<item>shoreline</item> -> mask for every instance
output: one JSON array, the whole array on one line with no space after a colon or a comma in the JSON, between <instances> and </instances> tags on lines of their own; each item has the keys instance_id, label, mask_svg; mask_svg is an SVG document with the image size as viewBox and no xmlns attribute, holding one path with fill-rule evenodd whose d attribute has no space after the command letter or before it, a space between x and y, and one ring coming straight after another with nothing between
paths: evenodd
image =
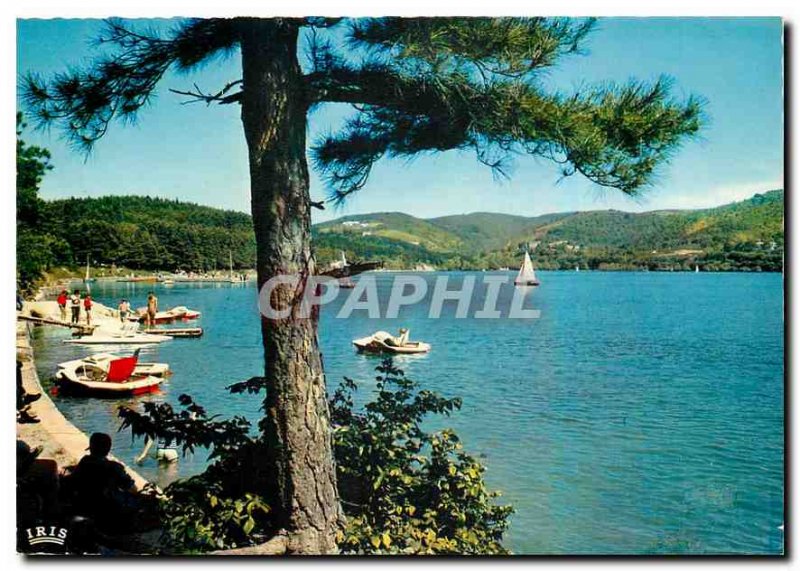
<instances>
[{"instance_id":1,"label":"shoreline","mask_svg":"<svg viewBox=\"0 0 800 571\"><path fill-rule=\"evenodd\" d=\"M16 358L22 361L22 382L26 393L38 393L43 396L30 405L30 410L40 421L39 423L23 424L17 423L16 430L18 439L22 439L32 447L43 446L43 450L38 458L55 460L60 469L76 464L84 456L89 445L89 437L68 420L61 412L41 385L36 369L34 352L30 340L30 325L17 321L16 326ZM116 456L108 456L121 464L134 481L137 490L142 490L150 482Z\"/></svg>"},{"instance_id":2,"label":"shoreline","mask_svg":"<svg viewBox=\"0 0 800 571\"><path fill-rule=\"evenodd\" d=\"M61 289L73 288L79 283L84 287L83 278L76 270L75 274L52 279L47 279L39 284L34 295L29 298L32 302L53 299ZM501 272L516 273L519 267L511 267L507 269L474 267L462 268L438 268L433 266L423 269L418 267L408 268L381 268L363 273L432 273L441 272L445 273L458 272L493 273ZM651 269L645 266L606 267L590 268L581 265L579 273L657 273L674 274L695 273L694 268L669 269L662 267ZM95 276L92 283L140 283L154 286L163 285L160 280L148 280L160 274L171 278L172 272L167 270L157 271L141 270L132 280L130 276ZM785 266L778 270L747 267L748 266L733 268L704 267L698 273L718 274L739 273L747 274L760 273L785 273ZM191 279L178 279L169 285L205 283L227 283L227 276ZM541 266L533 268L537 271L559 273L576 273L573 265L567 268L556 268ZM255 281L253 268L238 271L248 276L247 280L238 283L249 283ZM146 278L140 280L135 278Z\"/></svg>"}]
</instances>

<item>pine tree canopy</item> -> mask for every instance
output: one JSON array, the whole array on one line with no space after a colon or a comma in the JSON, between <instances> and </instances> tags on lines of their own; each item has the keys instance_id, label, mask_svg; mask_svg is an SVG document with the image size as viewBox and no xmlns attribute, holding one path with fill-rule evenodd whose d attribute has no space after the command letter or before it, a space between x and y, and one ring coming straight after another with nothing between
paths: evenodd
<instances>
[{"instance_id":1,"label":"pine tree canopy","mask_svg":"<svg viewBox=\"0 0 800 571\"><path fill-rule=\"evenodd\" d=\"M634 195L651 184L658 166L664 163L683 141L699 132L705 120L701 100L693 95L683 100L672 97L670 78L584 87L571 94L545 89L541 74L566 58L582 54L595 21L591 19L547 18L305 18L285 21L301 30L304 41L301 59L305 100L309 108L328 102L350 103L355 111L339 130L313 143L313 162L328 182L332 200L340 201L366 184L372 166L382 157L412 157L420 153L454 150L474 150L478 159L503 176L514 156L528 154L557 162L563 177L580 173L595 183ZM187 72L238 47L241 19L184 20L165 35L151 31L135 31L118 20L110 20L98 42L104 54L86 69L75 69L47 80L33 74L24 78L23 95L35 121L62 126L71 142L87 151L106 131L111 120L131 121L150 100L159 81L170 67ZM175 91L198 101L223 104L238 103L246 86L236 78L217 92Z\"/></svg>"}]
</instances>

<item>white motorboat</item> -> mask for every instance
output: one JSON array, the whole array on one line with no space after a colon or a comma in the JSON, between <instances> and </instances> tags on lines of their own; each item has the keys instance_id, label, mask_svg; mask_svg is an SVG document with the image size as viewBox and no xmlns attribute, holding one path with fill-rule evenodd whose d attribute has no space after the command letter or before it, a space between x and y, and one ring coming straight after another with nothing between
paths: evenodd
<instances>
[{"instance_id":1,"label":"white motorboat","mask_svg":"<svg viewBox=\"0 0 800 571\"><path fill-rule=\"evenodd\" d=\"M177 306L164 311L160 311L155 314L154 324L172 323L179 320L191 320L200 317L201 312L187 308L186 306ZM146 320L146 308L140 308L132 315L127 318L131 321L138 322L142 322Z\"/></svg>"},{"instance_id":2,"label":"white motorboat","mask_svg":"<svg viewBox=\"0 0 800 571\"><path fill-rule=\"evenodd\" d=\"M399 338L393 337L390 333L383 331L379 331L370 336L354 340L352 342L359 351L377 353L413 354L420 353L426 353L430 351L432 345L422 342L416 342L408 341L408 329L401 329L401 334Z\"/></svg>"},{"instance_id":3,"label":"white motorboat","mask_svg":"<svg viewBox=\"0 0 800 571\"><path fill-rule=\"evenodd\" d=\"M80 359L64 362L58 364L59 369L71 369L83 365L93 366L108 371L110 367L111 362L122 357L109 353L98 353ZM139 375L163 377L170 374L170 369L168 363L143 363L138 361L132 374Z\"/></svg>"},{"instance_id":4,"label":"white motorboat","mask_svg":"<svg viewBox=\"0 0 800 571\"><path fill-rule=\"evenodd\" d=\"M186 306L177 306L170 309L165 312L166 314L174 319L190 320L198 318L201 314L201 312L187 308ZM158 315L156 315L156 322L158 322Z\"/></svg>"},{"instance_id":5,"label":"white motorboat","mask_svg":"<svg viewBox=\"0 0 800 571\"><path fill-rule=\"evenodd\" d=\"M71 394L101 397L117 397L144 394L156 391L163 379L154 376L144 375L138 375L134 373L138 360L138 350L133 356L113 359L109 360L107 368L97 365L80 361L72 364L68 367L60 368L55 377L55 381L59 389Z\"/></svg>"},{"instance_id":6,"label":"white motorboat","mask_svg":"<svg viewBox=\"0 0 800 571\"><path fill-rule=\"evenodd\" d=\"M171 339L171 337L164 335L160 335L138 332L138 324L123 324L119 329L113 329L97 328L90 335L86 335L71 339L66 339L62 342L70 344L93 345L113 345L117 344L132 345L139 345L160 343Z\"/></svg>"}]
</instances>

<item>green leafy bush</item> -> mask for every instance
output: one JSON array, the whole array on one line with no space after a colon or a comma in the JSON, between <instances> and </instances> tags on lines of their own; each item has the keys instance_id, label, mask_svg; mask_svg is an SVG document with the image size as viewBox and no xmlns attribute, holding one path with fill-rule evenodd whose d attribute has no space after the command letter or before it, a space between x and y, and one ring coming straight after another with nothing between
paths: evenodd
<instances>
[{"instance_id":1,"label":"green leafy bush","mask_svg":"<svg viewBox=\"0 0 800 571\"><path fill-rule=\"evenodd\" d=\"M246 493L240 498L225 497L225 491L222 484L201 475L177 482L168 487L166 495L161 502L161 518L165 526L169 543L181 551L204 551L210 549L222 549L252 543L255 538L255 532L259 521L263 522L268 516L269 508L257 494Z\"/></svg>"},{"instance_id":2,"label":"green leafy bush","mask_svg":"<svg viewBox=\"0 0 800 571\"><path fill-rule=\"evenodd\" d=\"M347 517L345 526L339 533L339 549L344 553L407 554L506 554L501 542L513 508L494 503L500 493L487 491L483 478L485 468L463 449L458 437L450 430L427 433L421 425L430 414L448 415L460 407L461 399L448 399L423 389L386 359L378 368L376 398L356 411L353 397L358 385L346 378L330 399L340 496ZM121 408L122 429L131 429L133 436L145 436L181 446L185 452L199 447L209 449L211 463L203 474L173 483L164 490L161 501L161 520L171 548L179 552L196 552L237 547L266 541L275 531L265 497L266 479L259 460L266 454L264 442L250 434L249 423L241 417L220 421L184 394L180 396L180 411L165 403L145 403L143 412ZM257 393L264 389L263 379L257 377L227 388L234 393Z\"/></svg>"},{"instance_id":3,"label":"green leafy bush","mask_svg":"<svg viewBox=\"0 0 800 571\"><path fill-rule=\"evenodd\" d=\"M334 393L331 403L331 413L334 426L334 445L340 493L347 518L347 525L340 535L340 548L343 552L368 553L434 554L439 553L484 554L506 553L501 542L513 508L493 503L499 493L487 491L483 478L484 468L475 458L464 452L457 436L450 430L432 433L425 432L421 425L428 414L449 414L461 405L460 399L447 399L425 390L418 390L418 384L407 377L388 360L377 368L377 397L360 412L355 412L352 397L357 385L348 378Z\"/></svg>"}]
</instances>

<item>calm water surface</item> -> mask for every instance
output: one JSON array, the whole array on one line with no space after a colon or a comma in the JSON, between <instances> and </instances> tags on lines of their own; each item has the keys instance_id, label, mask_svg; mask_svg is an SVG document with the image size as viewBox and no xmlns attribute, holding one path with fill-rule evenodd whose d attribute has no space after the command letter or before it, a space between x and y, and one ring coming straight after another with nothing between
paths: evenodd
<instances>
[{"instance_id":1,"label":"calm water surface","mask_svg":"<svg viewBox=\"0 0 800 571\"><path fill-rule=\"evenodd\" d=\"M323 309L320 338L330 388L346 375L359 381L362 398L369 396L378 359L355 353L349 341L381 329L411 328L412 337L434 345L429 355L397 359L403 369L426 388L464 399L462 411L434 426L455 428L470 452L481 455L488 468L487 482L517 509L506 542L516 553L780 553L783 547L783 363L782 276L775 274L730 274L541 272L542 286L529 293L524 306L541 310L541 319L455 319L453 303L446 303L441 319L429 319L427 303L403 309L397 319L370 319L360 310L347 319L335 319L345 294ZM252 285L157 285L161 306L185 305L203 312L204 338L172 341L143 350L148 360L168 362L174 372L160 394L118 401L54 397L64 414L84 431L117 430L116 406L151 399L176 404L178 395L188 392L211 412L258 418L258 398L227 394L225 385L262 373L256 290ZM36 330L36 353L40 376L47 382L58 362L81 356L91 349L60 344L66 333L45 328ZM152 460L141 467L141 473L162 483L203 470L205 454L198 452L170 468L158 468ZM97 300L114 307L122 295L141 306L151 285L99 283L92 289ZM128 432L115 436L115 454L130 462L141 449L141 442L132 443ZM376 274L384 311L393 273ZM471 313L483 305L484 287L476 286ZM502 290L499 306L507 308L511 287ZM450 273L450 290L467 274ZM419 274L432 284L437 274Z\"/></svg>"}]
</instances>

